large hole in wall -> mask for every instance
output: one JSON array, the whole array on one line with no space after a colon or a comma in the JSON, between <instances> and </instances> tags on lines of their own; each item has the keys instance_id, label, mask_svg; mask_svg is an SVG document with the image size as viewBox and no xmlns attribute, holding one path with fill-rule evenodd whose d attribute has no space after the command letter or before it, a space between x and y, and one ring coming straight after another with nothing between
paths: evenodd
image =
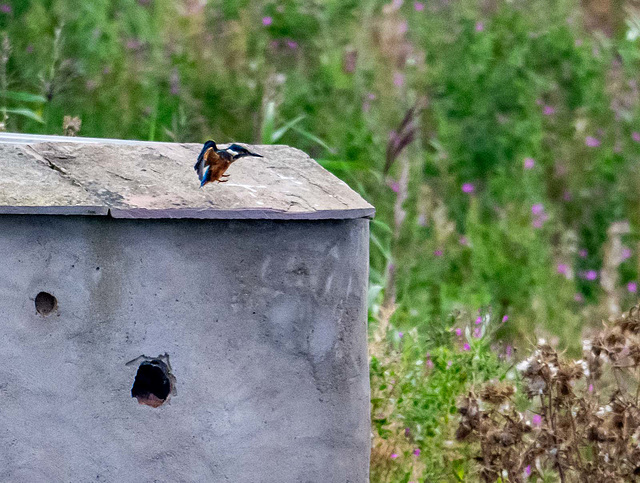
<instances>
[{"instance_id":1,"label":"large hole in wall","mask_svg":"<svg viewBox=\"0 0 640 483\"><path fill-rule=\"evenodd\" d=\"M176 378L172 375L168 359L166 354L157 358L150 358L143 356L130 362L138 361L140 358L145 359L140 364L131 391L131 396L136 398L139 404L147 405L156 408L160 406L166 402L171 394L175 394L174 384Z\"/></svg>"},{"instance_id":2,"label":"large hole in wall","mask_svg":"<svg viewBox=\"0 0 640 483\"><path fill-rule=\"evenodd\" d=\"M41 315L46 316L54 312L57 307L57 300L54 296L49 293L45 292L39 292L35 298L35 307L37 312Z\"/></svg>"}]
</instances>

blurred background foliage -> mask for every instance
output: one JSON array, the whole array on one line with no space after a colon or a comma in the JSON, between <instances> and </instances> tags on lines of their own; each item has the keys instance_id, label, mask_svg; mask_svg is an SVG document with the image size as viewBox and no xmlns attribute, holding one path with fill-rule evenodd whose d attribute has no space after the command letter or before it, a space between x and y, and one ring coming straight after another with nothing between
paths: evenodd
<instances>
[{"instance_id":1,"label":"blurred background foliage","mask_svg":"<svg viewBox=\"0 0 640 483\"><path fill-rule=\"evenodd\" d=\"M281 143L301 148L351 185L378 209L371 228L370 332L372 337L373 481L463 481L472 471L463 447L451 441L450 421L457 397L476 381L505 376L515 343L522 347L542 336L572 353L579 353L581 334L636 301L640 243L640 102L637 85L640 60L640 10L635 2L600 0L426 0L422 1L338 0L17 0L0 3L0 94L1 128L9 131L54 134L69 133L69 115L79 135L162 141Z\"/></svg>"}]
</instances>

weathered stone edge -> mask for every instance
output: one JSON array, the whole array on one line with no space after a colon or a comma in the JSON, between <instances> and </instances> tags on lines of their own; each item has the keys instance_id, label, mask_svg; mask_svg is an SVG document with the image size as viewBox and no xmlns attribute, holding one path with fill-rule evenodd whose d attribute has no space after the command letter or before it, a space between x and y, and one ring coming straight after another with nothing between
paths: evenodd
<instances>
[{"instance_id":1,"label":"weathered stone edge","mask_svg":"<svg viewBox=\"0 0 640 483\"><path fill-rule=\"evenodd\" d=\"M100 206L0 206L0 215L74 215L97 216L110 216L117 219L255 219L278 220L308 220L343 219L374 218L375 209L329 210L321 210L313 212L307 212L293 213L285 211L258 209L224 210L196 209L170 209L160 210L138 209L119 209Z\"/></svg>"},{"instance_id":2,"label":"weathered stone edge","mask_svg":"<svg viewBox=\"0 0 640 483\"><path fill-rule=\"evenodd\" d=\"M168 209L160 210L138 209L124 209L110 208L110 215L114 218L143 219L180 219L184 218L199 219L256 219L279 220L307 220L340 219L374 218L375 208L369 208L338 210L319 210L311 212L293 212L267 209L212 210L208 209Z\"/></svg>"},{"instance_id":3,"label":"weathered stone edge","mask_svg":"<svg viewBox=\"0 0 640 483\"><path fill-rule=\"evenodd\" d=\"M0 215L76 215L99 216L109 216L109 208L105 206L18 206L0 205Z\"/></svg>"}]
</instances>

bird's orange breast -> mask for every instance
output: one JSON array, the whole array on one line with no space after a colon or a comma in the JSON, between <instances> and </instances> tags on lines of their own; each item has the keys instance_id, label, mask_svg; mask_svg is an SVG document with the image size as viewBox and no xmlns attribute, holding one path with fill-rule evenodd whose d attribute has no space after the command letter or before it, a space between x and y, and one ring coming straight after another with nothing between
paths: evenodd
<instances>
[{"instance_id":1,"label":"bird's orange breast","mask_svg":"<svg viewBox=\"0 0 640 483\"><path fill-rule=\"evenodd\" d=\"M204 157L205 161L205 165L209 165L211 173L210 181L219 181L222 176L231 164L231 161L226 160L221 157L213 148L209 148L205 153Z\"/></svg>"}]
</instances>

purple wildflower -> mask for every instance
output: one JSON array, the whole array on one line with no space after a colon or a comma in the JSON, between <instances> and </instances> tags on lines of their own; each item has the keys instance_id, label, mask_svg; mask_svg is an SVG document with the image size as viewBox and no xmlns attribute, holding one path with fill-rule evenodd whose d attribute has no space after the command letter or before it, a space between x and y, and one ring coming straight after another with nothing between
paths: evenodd
<instances>
[{"instance_id":1,"label":"purple wildflower","mask_svg":"<svg viewBox=\"0 0 640 483\"><path fill-rule=\"evenodd\" d=\"M635 282L630 282L627 284L627 288L628 292L633 293L637 293L637 283Z\"/></svg>"},{"instance_id":2,"label":"purple wildflower","mask_svg":"<svg viewBox=\"0 0 640 483\"><path fill-rule=\"evenodd\" d=\"M126 45L127 49L133 50L137 50L141 48L142 47L142 43L140 40L136 39L131 39L127 40Z\"/></svg>"},{"instance_id":3,"label":"purple wildflower","mask_svg":"<svg viewBox=\"0 0 640 483\"><path fill-rule=\"evenodd\" d=\"M393 82L396 87L401 87L404 85L405 79L404 75L400 72L396 72L393 76Z\"/></svg>"},{"instance_id":4,"label":"purple wildflower","mask_svg":"<svg viewBox=\"0 0 640 483\"><path fill-rule=\"evenodd\" d=\"M7 14L9 14L12 12L12 8L11 5L5 3L0 5L0 12Z\"/></svg>"},{"instance_id":5,"label":"purple wildflower","mask_svg":"<svg viewBox=\"0 0 640 483\"><path fill-rule=\"evenodd\" d=\"M504 315L502 319L502 323L504 323L508 321L509 320L509 316L508 315Z\"/></svg>"},{"instance_id":6,"label":"purple wildflower","mask_svg":"<svg viewBox=\"0 0 640 483\"><path fill-rule=\"evenodd\" d=\"M459 239L459 241L460 245L464 246L468 246L469 244L468 240L465 236L461 236Z\"/></svg>"},{"instance_id":7,"label":"purple wildflower","mask_svg":"<svg viewBox=\"0 0 640 483\"><path fill-rule=\"evenodd\" d=\"M389 186L396 194L397 192L398 194L400 185L399 184L397 181L392 181L389 184Z\"/></svg>"},{"instance_id":8,"label":"purple wildflower","mask_svg":"<svg viewBox=\"0 0 640 483\"><path fill-rule=\"evenodd\" d=\"M535 165L535 160L532 158L529 157L524 159L524 168L528 170L532 169Z\"/></svg>"},{"instance_id":9,"label":"purple wildflower","mask_svg":"<svg viewBox=\"0 0 640 483\"><path fill-rule=\"evenodd\" d=\"M433 252L434 256L435 256L439 257L443 255L443 250L439 249L438 249Z\"/></svg>"},{"instance_id":10,"label":"purple wildflower","mask_svg":"<svg viewBox=\"0 0 640 483\"><path fill-rule=\"evenodd\" d=\"M570 192L569 190L565 190L563 194L563 200L567 202L570 201L571 201L572 197Z\"/></svg>"},{"instance_id":11,"label":"purple wildflower","mask_svg":"<svg viewBox=\"0 0 640 483\"><path fill-rule=\"evenodd\" d=\"M294 50L298 48L298 43L295 41L291 40L287 40L287 46L292 50Z\"/></svg>"},{"instance_id":12,"label":"purple wildflower","mask_svg":"<svg viewBox=\"0 0 640 483\"><path fill-rule=\"evenodd\" d=\"M481 328L478 327L474 329L474 333L473 333L475 338L480 338L481 336Z\"/></svg>"},{"instance_id":13,"label":"purple wildflower","mask_svg":"<svg viewBox=\"0 0 640 483\"><path fill-rule=\"evenodd\" d=\"M470 350L470 346L469 343L465 343L463 346L463 351L468 351Z\"/></svg>"},{"instance_id":14,"label":"purple wildflower","mask_svg":"<svg viewBox=\"0 0 640 483\"><path fill-rule=\"evenodd\" d=\"M634 142L640 142L640 132L638 132L634 131L631 136Z\"/></svg>"},{"instance_id":15,"label":"purple wildflower","mask_svg":"<svg viewBox=\"0 0 640 483\"><path fill-rule=\"evenodd\" d=\"M463 336L462 335L462 329L460 328L456 328L455 330L455 334L459 337Z\"/></svg>"},{"instance_id":16,"label":"purple wildflower","mask_svg":"<svg viewBox=\"0 0 640 483\"><path fill-rule=\"evenodd\" d=\"M398 458L398 454L394 453L393 452L390 456L391 459L395 459Z\"/></svg>"},{"instance_id":17,"label":"purple wildflower","mask_svg":"<svg viewBox=\"0 0 640 483\"><path fill-rule=\"evenodd\" d=\"M533 418L532 419L532 425L535 427L540 427L542 423L542 417L538 414L534 414Z\"/></svg>"},{"instance_id":18,"label":"purple wildflower","mask_svg":"<svg viewBox=\"0 0 640 483\"><path fill-rule=\"evenodd\" d=\"M533 215L538 216L542 215L544 212L544 208L542 204L538 203L533 205L532 206L531 210Z\"/></svg>"},{"instance_id":19,"label":"purple wildflower","mask_svg":"<svg viewBox=\"0 0 640 483\"><path fill-rule=\"evenodd\" d=\"M273 22L273 18L269 16L265 16L264 18L263 16L262 22L263 26L270 26Z\"/></svg>"},{"instance_id":20,"label":"purple wildflower","mask_svg":"<svg viewBox=\"0 0 640 483\"><path fill-rule=\"evenodd\" d=\"M512 346L511 345L507 345L506 348L505 353L508 359L509 358L512 356L513 350Z\"/></svg>"},{"instance_id":21,"label":"purple wildflower","mask_svg":"<svg viewBox=\"0 0 640 483\"><path fill-rule=\"evenodd\" d=\"M429 358L428 357L425 363L427 369L431 369L435 366L434 365L433 361Z\"/></svg>"},{"instance_id":22,"label":"purple wildflower","mask_svg":"<svg viewBox=\"0 0 640 483\"><path fill-rule=\"evenodd\" d=\"M527 465L524 471L524 472L527 477L531 475L532 469L531 470L531 465Z\"/></svg>"},{"instance_id":23,"label":"purple wildflower","mask_svg":"<svg viewBox=\"0 0 640 483\"><path fill-rule=\"evenodd\" d=\"M404 336L403 332L399 331L398 334L398 336L400 339L403 338L403 334Z\"/></svg>"},{"instance_id":24,"label":"purple wildflower","mask_svg":"<svg viewBox=\"0 0 640 483\"><path fill-rule=\"evenodd\" d=\"M410 428L406 427L405 430L405 436L408 437L409 437L411 433Z\"/></svg>"},{"instance_id":25,"label":"purple wildflower","mask_svg":"<svg viewBox=\"0 0 640 483\"><path fill-rule=\"evenodd\" d=\"M398 33L402 35L403 34L405 34L408 30L408 23L405 19L405 21L400 22L398 26Z\"/></svg>"},{"instance_id":26,"label":"purple wildflower","mask_svg":"<svg viewBox=\"0 0 640 483\"><path fill-rule=\"evenodd\" d=\"M568 271L568 267L566 264L562 264L562 263L557 265L557 271L558 273L563 275L567 275Z\"/></svg>"},{"instance_id":27,"label":"purple wildflower","mask_svg":"<svg viewBox=\"0 0 640 483\"><path fill-rule=\"evenodd\" d=\"M574 301L579 302L577 303L582 303L584 300L584 298L582 294L580 293L575 293L574 296Z\"/></svg>"},{"instance_id":28,"label":"purple wildflower","mask_svg":"<svg viewBox=\"0 0 640 483\"><path fill-rule=\"evenodd\" d=\"M478 32L483 32L484 30L484 23L482 22L477 22L475 26L475 31Z\"/></svg>"},{"instance_id":29,"label":"purple wildflower","mask_svg":"<svg viewBox=\"0 0 640 483\"><path fill-rule=\"evenodd\" d=\"M419 12L424 10L425 6L423 2L416 2L418 1L414 2L414 10Z\"/></svg>"},{"instance_id":30,"label":"purple wildflower","mask_svg":"<svg viewBox=\"0 0 640 483\"><path fill-rule=\"evenodd\" d=\"M598 275L597 271L593 270L589 270L585 272L584 271L583 278L587 280L592 281L597 279Z\"/></svg>"},{"instance_id":31,"label":"purple wildflower","mask_svg":"<svg viewBox=\"0 0 640 483\"><path fill-rule=\"evenodd\" d=\"M594 391L594 388L593 384L589 384L588 388L588 392L590 392L590 393Z\"/></svg>"},{"instance_id":32,"label":"purple wildflower","mask_svg":"<svg viewBox=\"0 0 640 483\"><path fill-rule=\"evenodd\" d=\"M377 96L373 93L368 93L366 99L363 103L363 104L362 108L363 112L369 112L369 111L371 107L371 101L375 100Z\"/></svg>"},{"instance_id":33,"label":"purple wildflower","mask_svg":"<svg viewBox=\"0 0 640 483\"><path fill-rule=\"evenodd\" d=\"M534 215L534 219L532 222L532 226L537 229L541 228L546 220L548 219L548 215L544 212L544 208L542 204L536 204L532 206L532 214Z\"/></svg>"},{"instance_id":34,"label":"purple wildflower","mask_svg":"<svg viewBox=\"0 0 640 483\"><path fill-rule=\"evenodd\" d=\"M601 142L600 140L596 138L591 136L587 136L585 139L585 142L586 146L591 147L596 147L600 146Z\"/></svg>"},{"instance_id":35,"label":"purple wildflower","mask_svg":"<svg viewBox=\"0 0 640 483\"><path fill-rule=\"evenodd\" d=\"M554 107L546 105L545 105L543 109L543 114L547 116L551 116L551 115L555 114L556 111Z\"/></svg>"},{"instance_id":36,"label":"purple wildflower","mask_svg":"<svg viewBox=\"0 0 640 483\"><path fill-rule=\"evenodd\" d=\"M479 315L475 321L475 324L478 325L482 323L482 317L480 316Z\"/></svg>"},{"instance_id":37,"label":"purple wildflower","mask_svg":"<svg viewBox=\"0 0 640 483\"><path fill-rule=\"evenodd\" d=\"M623 246L621 255L623 260L626 260L632 256L632 251L631 249L627 247L624 247Z\"/></svg>"},{"instance_id":38,"label":"purple wildflower","mask_svg":"<svg viewBox=\"0 0 640 483\"><path fill-rule=\"evenodd\" d=\"M475 189L475 188L474 184L470 183L464 183L462 186L462 191L465 193L469 194L474 193Z\"/></svg>"},{"instance_id":39,"label":"purple wildflower","mask_svg":"<svg viewBox=\"0 0 640 483\"><path fill-rule=\"evenodd\" d=\"M586 258L588 254L588 251L586 249L583 249L579 250L579 256L582 258Z\"/></svg>"},{"instance_id":40,"label":"purple wildflower","mask_svg":"<svg viewBox=\"0 0 640 483\"><path fill-rule=\"evenodd\" d=\"M417 448L415 450L414 448L413 455L415 456L419 456L421 454L421 450Z\"/></svg>"}]
</instances>

